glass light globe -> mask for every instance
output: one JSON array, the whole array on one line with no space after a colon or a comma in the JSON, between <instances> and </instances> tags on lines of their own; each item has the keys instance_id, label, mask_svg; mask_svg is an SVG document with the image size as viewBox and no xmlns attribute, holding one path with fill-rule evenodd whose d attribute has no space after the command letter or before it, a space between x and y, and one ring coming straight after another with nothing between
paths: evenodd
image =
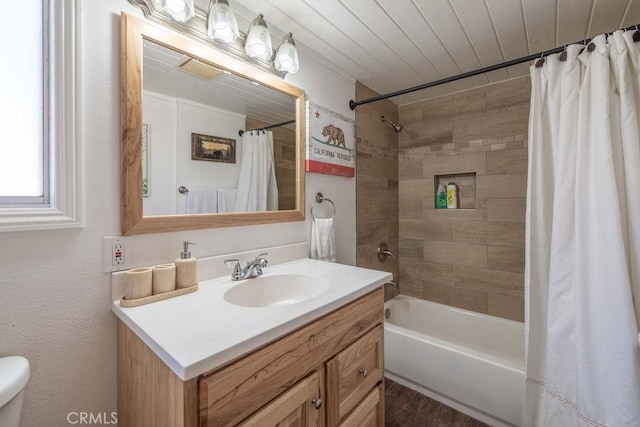
<instances>
[{"instance_id":1,"label":"glass light globe","mask_svg":"<svg viewBox=\"0 0 640 427\"><path fill-rule=\"evenodd\" d=\"M179 22L185 22L195 16L195 10L193 0L155 0L155 7L160 11L165 12L171 16L175 20Z\"/></svg>"},{"instance_id":2,"label":"glass light globe","mask_svg":"<svg viewBox=\"0 0 640 427\"><path fill-rule=\"evenodd\" d=\"M249 57L267 60L272 57L272 42L266 24L260 14L251 25L245 44L245 52Z\"/></svg>"},{"instance_id":3,"label":"glass light globe","mask_svg":"<svg viewBox=\"0 0 640 427\"><path fill-rule=\"evenodd\" d=\"M288 41L282 43L278 49L274 63L276 70L293 74L299 70L299 62L297 50L294 44Z\"/></svg>"},{"instance_id":4,"label":"glass light globe","mask_svg":"<svg viewBox=\"0 0 640 427\"><path fill-rule=\"evenodd\" d=\"M239 32L237 22L234 13L230 8L226 0L218 0L211 5L208 17L208 36L213 39L227 43L233 43L239 36Z\"/></svg>"}]
</instances>

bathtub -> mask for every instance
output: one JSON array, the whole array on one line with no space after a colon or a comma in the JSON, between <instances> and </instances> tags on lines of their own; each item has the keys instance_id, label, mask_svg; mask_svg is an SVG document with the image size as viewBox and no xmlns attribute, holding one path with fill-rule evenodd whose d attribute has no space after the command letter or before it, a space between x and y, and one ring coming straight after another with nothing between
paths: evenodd
<instances>
[{"instance_id":1,"label":"bathtub","mask_svg":"<svg viewBox=\"0 0 640 427\"><path fill-rule=\"evenodd\" d=\"M398 295L385 303L384 349L385 361L385 375L392 380L422 393L475 418L494 426L521 425L525 376L524 371L524 327L522 323L477 313L402 295Z\"/></svg>"}]
</instances>

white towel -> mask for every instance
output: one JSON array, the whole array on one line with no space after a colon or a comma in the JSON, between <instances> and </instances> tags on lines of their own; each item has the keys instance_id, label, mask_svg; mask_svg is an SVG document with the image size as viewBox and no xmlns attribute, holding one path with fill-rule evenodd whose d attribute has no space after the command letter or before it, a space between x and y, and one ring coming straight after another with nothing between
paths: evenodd
<instances>
[{"instance_id":1,"label":"white towel","mask_svg":"<svg viewBox=\"0 0 640 427\"><path fill-rule=\"evenodd\" d=\"M186 214L193 214L214 213L218 212L218 190L210 190L190 189L187 195L187 203Z\"/></svg>"},{"instance_id":2,"label":"white towel","mask_svg":"<svg viewBox=\"0 0 640 427\"><path fill-rule=\"evenodd\" d=\"M314 219L312 223L311 240L311 252L310 256L312 259L316 259L333 262L336 262L335 251L335 239L333 223L333 218L329 218L325 219Z\"/></svg>"},{"instance_id":3,"label":"white towel","mask_svg":"<svg viewBox=\"0 0 640 427\"><path fill-rule=\"evenodd\" d=\"M218 213L226 213L235 212L235 208L237 195L237 189L218 189Z\"/></svg>"}]
</instances>

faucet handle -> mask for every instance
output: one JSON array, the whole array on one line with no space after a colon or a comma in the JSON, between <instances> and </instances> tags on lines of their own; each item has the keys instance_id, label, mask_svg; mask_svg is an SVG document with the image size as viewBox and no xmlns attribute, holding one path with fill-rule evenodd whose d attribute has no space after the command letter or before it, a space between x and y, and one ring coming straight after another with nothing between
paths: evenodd
<instances>
[{"instance_id":1,"label":"faucet handle","mask_svg":"<svg viewBox=\"0 0 640 427\"><path fill-rule=\"evenodd\" d=\"M261 267L266 267L268 263L268 261L265 257L269 254L266 252L258 255L257 255L255 259L259 261L260 268Z\"/></svg>"},{"instance_id":2,"label":"faucet handle","mask_svg":"<svg viewBox=\"0 0 640 427\"><path fill-rule=\"evenodd\" d=\"M224 261L226 267L229 268L233 268L232 276L232 280L237 281L235 280L239 280L241 273L240 261L237 259L229 259Z\"/></svg>"},{"instance_id":3,"label":"faucet handle","mask_svg":"<svg viewBox=\"0 0 640 427\"><path fill-rule=\"evenodd\" d=\"M228 269L230 267L234 267L239 266L240 262L238 259L228 259L224 261L226 267L227 265Z\"/></svg>"}]
</instances>

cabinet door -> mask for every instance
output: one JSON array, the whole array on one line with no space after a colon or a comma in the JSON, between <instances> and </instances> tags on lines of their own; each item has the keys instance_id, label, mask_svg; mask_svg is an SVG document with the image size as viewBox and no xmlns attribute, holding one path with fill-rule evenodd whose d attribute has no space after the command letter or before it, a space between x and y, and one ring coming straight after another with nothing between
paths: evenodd
<instances>
[{"instance_id":1,"label":"cabinet door","mask_svg":"<svg viewBox=\"0 0 640 427\"><path fill-rule=\"evenodd\" d=\"M336 426L371 390L383 377L383 334L382 325L378 325L344 350L327 362L327 425Z\"/></svg>"},{"instance_id":2,"label":"cabinet door","mask_svg":"<svg viewBox=\"0 0 640 427\"><path fill-rule=\"evenodd\" d=\"M340 427L384 427L385 423L384 416L384 400L383 383L372 390L363 400L343 421L340 425Z\"/></svg>"},{"instance_id":3,"label":"cabinet door","mask_svg":"<svg viewBox=\"0 0 640 427\"><path fill-rule=\"evenodd\" d=\"M321 424L322 416L321 412L322 410L320 398L320 374L316 371L292 387L282 395L238 425L244 427L319 427Z\"/></svg>"}]
</instances>

